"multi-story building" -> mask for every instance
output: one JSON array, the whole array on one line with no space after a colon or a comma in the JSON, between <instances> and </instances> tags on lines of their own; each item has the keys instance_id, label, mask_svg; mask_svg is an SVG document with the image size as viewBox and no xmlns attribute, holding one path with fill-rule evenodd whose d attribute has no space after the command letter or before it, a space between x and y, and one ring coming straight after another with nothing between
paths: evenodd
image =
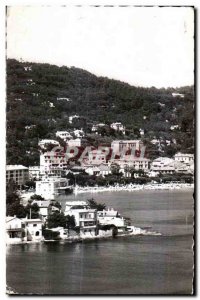
<instances>
[{"instance_id":1,"label":"multi-story building","mask_svg":"<svg viewBox=\"0 0 200 300\"><path fill-rule=\"evenodd\" d=\"M25 218L23 219L22 220L24 225L25 231L26 240L29 241L40 241L44 239L42 233L42 229L43 221L40 219L29 219Z\"/></svg>"},{"instance_id":2,"label":"multi-story building","mask_svg":"<svg viewBox=\"0 0 200 300\"><path fill-rule=\"evenodd\" d=\"M91 164L95 164L100 165L98 164L106 163L107 161L107 157L109 150L110 149L105 150L107 149L97 149L90 151L88 154L88 163Z\"/></svg>"},{"instance_id":3,"label":"multi-story building","mask_svg":"<svg viewBox=\"0 0 200 300\"><path fill-rule=\"evenodd\" d=\"M44 178L40 181L37 181L36 184L36 194L41 196L45 198L46 199L54 199L56 195L64 194L70 190L72 188L69 186L69 182L68 179L64 178L56 178L46 177L48 178L42 177Z\"/></svg>"},{"instance_id":4,"label":"multi-story building","mask_svg":"<svg viewBox=\"0 0 200 300\"><path fill-rule=\"evenodd\" d=\"M6 183L7 183L11 180L13 180L17 185L21 186L25 184L25 182L29 180L29 169L27 167L20 165L7 165L6 168Z\"/></svg>"},{"instance_id":5,"label":"multi-story building","mask_svg":"<svg viewBox=\"0 0 200 300\"><path fill-rule=\"evenodd\" d=\"M47 175L52 175L59 176L59 173L61 176L62 171L67 169L69 157L63 152L56 152L50 151L52 152L46 152L40 155L40 171L42 175L46 174Z\"/></svg>"},{"instance_id":6,"label":"multi-story building","mask_svg":"<svg viewBox=\"0 0 200 300\"><path fill-rule=\"evenodd\" d=\"M15 216L11 217L10 216L6 217L6 241L8 244L19 243L23 242L24 241L39 241L43 240L42 231L42 229L43 221L39 219L29 219L25 218L21 219Z\"/></svg>"},{"instance_id":7,"label":"multi-story building","mask_svg":"<svg viewBox=\"0 0 200 300\"><path fill-rule=\"evenodd\" d=\"M126 219L125 219L119 215L118 211L117 211L112 208L108 208L108 209L102 211L98 211L97 214L97 219L99 224L102 225L112 225L116 226L119 232L123 232L126 231L127 225L128 225Z\"/></svg>"},{"instance_id":8,"label":"multi-story building","mask_svg":"<svg viewBox=\"0 0 200 300\"><path fill-rule=\"evenodd\" d=\"M174 156L175 161L186 162L184 163L189 163L194 161L194 155L192 154L186 154L179 152L178 154L177 152Z\"/></svg>"},{"instance_id":9,"label":"multi-story building","mask_svg":"<svg viewBox=\"0 0 200 300\"><path fill-rule=\"evenodd\" d=\"M143 146L143 144L141 140L116 140L111 143L111 147L114 153L124 153L126 151L134 149L137 150L141 150L141 149Z\"/></svg>"},{"instance_id":10,"label":"multi-story building","mask_svg":"<svg viewBox=\"0 0 200 300\"><path fill-rule=\"evenodd\" d=\"M168 157L159 157L152 161L151 166L151 171L156 172L162 173L165 174L173 174L175 170L173 164L174 160Z\"/></svg>"},{"instance_id":11,"label":"multi-story building","mask_svg":"<svg viewBox=\"0 0 200 300\"><path fill-rule=\"evenodd\" d=\"M97 234L97 213L96 209L92 209L88 208L86 203L83 201L74 201L72 202L66 202L65 212L65 216L66 215L74 216L76 226L80 228L80 236L86 236L90 237L98 235Z\"/></svg>"},{"instance_id":12,"label":"multi-story building","mask_svg":"<svg viewBox=\"0 0 200 300\"><path fill-rule=\"evenodd\" d=\"M115 164L119 165L121 173L122 172L126 177L127 175L127 171L126 171L128 168L132 168L136 170L144 170L142 171L147 172L149 170L150 166L150 160L146 158L137 158L137 157L133 159L131 157L130 161L128 158L121 159L117 159L112 161L111 164Z\"/></svg>"},{"instance_id":13,"label":"multi-story building","mask_svg":"<svg viewBox=\"0 0 200 300\"><path fill-rule=\"evenodd\" d=\"M16 243L20 243L20 242L24 241L25 237L25 225L22 220L18 218L15 216L9 216L7 217L6 218L6 243L11 244Z\"/></svg>"}]
</instances>

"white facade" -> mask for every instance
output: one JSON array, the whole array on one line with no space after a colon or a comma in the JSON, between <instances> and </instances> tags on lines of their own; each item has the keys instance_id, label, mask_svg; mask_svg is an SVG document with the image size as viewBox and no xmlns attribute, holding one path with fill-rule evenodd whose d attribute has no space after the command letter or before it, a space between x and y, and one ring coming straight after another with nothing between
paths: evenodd
<instances>
[{"instance_id":1,"label":"white facade","mask_svg":"<svg viewBox=\"0 0 200 300\"><path fill-rule=\"evenodd\" d=\"M65 212L65 216L66 215L74 216L75 220L75 224L80 228L80 236L83 237L89 237L96 236L97 234L97 210L88 208L85 202L77 202L73 201L75 202L66 202ZM83 205L80 204L82 203Z\"/></svg>"},{"instance_id":2,"label":"white facade","mask_svg":"<svg viewBox=\"0 0 200 300\"><path fill-rule=\"evenodd\" d=\"M174 160L170 158L166 157L159 157L152 162L151 167L151 171L158 172L164 174L173 174L175 171L174 165L173 164Z\"/></svg>"},{"instance_id":3,"label":"white facade","mask_svg":"<svg viewBox=\"0 0 200 300\"><path fill-rule=\"evenodd\" d=\"M85 172L90 175L92 176L93 175L97 176L101 176L105 177L103 176L110 174L111 172L110 166L106 165L102 165L104 164L96 166L94 165L89 165L89 166L85 168Z\"/></svg>"},{"instance_id":4,"label":"white facade","mask_svg":"<svg viewBox=\"0 0 200 300\"><path fill-rule=\"evenodd\" d=\"M25 226L22 220L15 216L13 217L6 217L6 243L9 244L19 243L23 241L24 241L25 237Z\"/></svg>"},{"instance_id":5,"label":"white facade","mask_svg":"<svg viewBox=\"0 0 200 300\"><path fill-rule=\"evenodd\" d=\"M180 129L180 126L178 125L171 125L170 128L171 130Z\"/></svg>"},{"instance_id":6,"label":"white facade","mask_svg":"<svg viewBox=\"0 0 200 300\"><path fill-rule=\"evenodd\" d=\"M80 138L85 136L83 135L85 135L83 130L82 129L78 130L80 129L77 129L73 131L73 134L76 136L74 137Z\"/></svg>"},{"instance_id":7,"label":"white facade","mask_svg":"<svg viewBox=\"0 0 200 300\"><path fill-rule=\"evenodd\" d=\"M49 145L59 146L60 145L58 141L50 139L43 139L39 141L38 146L42 148L43 149L44 149Z\"/></svg>"},{"instance_id":8,"label":"white facade","mask_svg":"<svg viewBox=\"0 0 200 300\"><path fill-rule=\"evenodd\" d=\"M127 158L117 160L117 159L112 162L115 163L120 166L120 171L125 175L127 167L128 168L132 168L136 170L142 170L146 172L150 169L149 168L150 160L146 158L132 158L129 160L127 155Z\"/></svg>"},{"instance_id":9,"label":"white facade","mask_svg":"<svg viewBox=\"0 0 200 300\"><path fill-rule=\"evenodd\" d=\"M134 149L136 150L140 150L143 145L142 141L140 140L116 140L111 143L111 147L113 151L113 152L118 153L122 153L122 152Z\"/></svg>"},{"instance_id":10,"label":"white facade","mask_svg":"<svg viewBox=\"0 0 200 300\"><path fill-rule=\"evenodd\" d=\"M45 174L59 176L61 175L62 171L66 169L68 165L68 156L63 153L59 152L55 152L51 151L52 152L46 152L40 155L40 170L41 174Z\"/></svg>"},{"instance_id":11,"label":"white facade","mask_svg":"<svg viewBox=\"0 0 200 300\"><path fill-rule=\"evenodd\" d=\"M174 160L168 157L159 157L152 161L151 168L153 170L158 170L156 169L161 168L168 165L168 164L173 162Z\"/></svg>"},{"instance_id":12,"label":"white facade","mask_svg":"<svg viewBox=\"0 0 200 300\"><path fill-rule=\"evenodd\" d=\"M65 141L67 141L67 140L72 138L72 135L67 131L57 131L56 134L57 137L59 137Z\"/></svg>"},{"instance_id":13,"label":"white facade","mask_svg":"<svg viewBox=\"0 0 200 300\"><path fill-rule=\"evenodd\" d=\"M175 97L179 97L184 98L184 94L178 93L172 93L172 96Z\"/></svg>"},{"instance_id":14,"label":"white facade","mask_svg":"<svg viewBox=\"0 0 200 300\"><path fill-rule=\"evenodd\" d=\"M39 180L40 178L40 166L31 166L33 167L29 167L29 176L31 179L35 179Z\"/></svg>"},{"instance_id":15,"label":"white facade","mask_svg":"<svg viewBox=\"0 0 200 300\"><path fill-rule=\"evenodd\" d=\"M22 219L25 226L26 236L28 241L42 241L44 239L42 235L42 229L43 221L39 219Z\"/></svg>"},{"instance_id":16,"label":"white facade","mask_svg":"<svg viewBox=\"0 0 200 300\"><path fill-rule=\"evenodd\" d=\"M175 160L178 161L187 163L195 161L194 160L194 155L192 154L186 154L182 153L178 152L180 153L176 153L174 157Z\"/></svg>"},{"instance_id":17,"label":"white facade","mask_svg":"<svg viewBox=\"0 0 200 300\"><path fill-rule=\"evenodd\" d=\"M64 178L44 178L40 181L37 181L36 184L36 194L41 196L45 198L46 199L54 199L55 196L60 194L64 194L66 190L70 188L68 183L68 179Z\"/></svg>"},{"instance_id":18,"label":"white facade","mask_svg":"<svg viewBox=\"0 0 200 300\"><path fill-rule=\"evenodd\" d=\"M140 131L140 136L143 136L144 134L144 129L140 128L139 133Z\"/></svg>"},{"instance_id":19,"label":"white facade","mask_svg":"<svg viewBox=\"0 0 200 300\"><path fill-rule=\"evenodd\" d=\"M80 118L80 116L78 115L73 115L69 117L69 123L72 123L73 121L73 119Z\"/></svg>"},{"instance_id":20,"label":"white facade","mask_svg":"<svg viewBox=\"0 0 200 300\"><path fill-rule=\"evenodd\" d=\"M20 186L25 184L25 182L29 180L29 170L28 168L21 165L7 165L6 168L6 183L7 183L11 180L13 180L17 185L21 185Z\"/></svg>"},{"instance_id":21,"label":"white facade","mask_svg":"<svg viewBox=\"0 0 200 300\"><path fill-rule=\"evenodd\" d=\"M120 122L115 122L117 123L112 123L110 126L111 128L117 131L119 131L123 133L124 135L125 133L125 126Z\"/></svg>"},{"instance_id":22,"label":"white facade","mask_svg":"<svg viewBox=\"0 0 200 300\"><path fill-rule=\"evenodd\" d=\"M99 211L97 213L97 219L100 225L113 225L117 227L119 229L125 229L127 225L126 222L126 220L122 217L121 217L117 211L112 208L110 209L108 208L107 210Z\"/></svg>"},{"instance_id":23,"label":"white facade","mask_svg":"<svg viewBox=\"0 0 200 300\"><path fill-rule=\"evenodd\" d=\"M99 128L106 126L104 123L100 123L96 124L93 124L91 131L94 132L98 131Z\"/></svg>"},{"instance_id":24,"label":"white facade","mask_svg":"<svg viewBox=\"0 0 200 300\"><path fill-rule=\"evenodd\" d=\"M91 151L90 151L88 155L88 159L89 163L94 164L99 164L106 163L106 160L108 152L106 151L104 151L100 149L96 149Z\"/></svg>"},{"instance_id":25,"label":"white facade","mask_svg":"<svg viewBox=\"0 0 200 300\"><path fill-rule=\"evenodd\" d=\"M42 230L43 221L39 219L31 219L23 218L25 219L20 219L15 216L13 217L7 217L6 220L6 242L9 244L16 243L20 243L26 241L43 241Z\"/></svg>"},{"instance_id":26,"label":"white facade","mask_svg":"<svg viewBox=\"0 0 200 300\"><path fill-rule=\"evenodd\" d=\"M77 139L72 139L68 140L67 145L70 147L81 147L81 139L79 138L75 138Z\"/></svg>"}]
</instances>

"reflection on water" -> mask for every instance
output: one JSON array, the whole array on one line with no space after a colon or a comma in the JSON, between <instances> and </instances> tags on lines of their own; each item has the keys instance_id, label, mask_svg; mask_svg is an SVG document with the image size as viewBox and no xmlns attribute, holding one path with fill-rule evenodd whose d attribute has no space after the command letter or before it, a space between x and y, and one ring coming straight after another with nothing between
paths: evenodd
<instances>
[{"instance_id":1,"label":"reflection on water","mask_svg":"<svg viewBox=\"0 0 200 300\"><path fill-rule=\"evenodd\" d=\"M94 196L96 200L104 202L110 206L118 209L124 215L129 216L133 219L135 225L149 226L154 230L161 232L163 236L143 236L121 237L114 239L76 243L50 243L15 245L7 247L7 284L20 293L49 294L181 294L190 294L192 290L193 263L192 246L192 236L193 230L191 220L184 222L184 215L193 216L193 209L192 192L165 192L154 193L130 193L122 192L106 193ZM84 194L79 199L87 199L88 195ZM63 206L66 199L63 199Z\"/></svg>"}]
</instances>

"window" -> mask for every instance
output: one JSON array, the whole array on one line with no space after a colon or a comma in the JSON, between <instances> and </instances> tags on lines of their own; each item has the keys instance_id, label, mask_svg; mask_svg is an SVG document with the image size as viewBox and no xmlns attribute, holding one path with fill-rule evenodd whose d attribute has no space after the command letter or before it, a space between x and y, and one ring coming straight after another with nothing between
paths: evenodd
<instances>
[{"instance_id":1,"label":"window","mask_svg":"<svg viewBox=\"0 0 200 300\"><path fill-rule=\"evenodd\" d=\"M37 227L37 224L33 224L33 227Z\"/></svg>"},{"instance_id":2,"label":"window","mask_svg":"<svg viewBox=\"0 0 200 300\"><path fill-rule=\"evenodd\" d=\"M36 231L35 236L39 236L40 235L39 231Z\"/></svg>"}]
</instances>

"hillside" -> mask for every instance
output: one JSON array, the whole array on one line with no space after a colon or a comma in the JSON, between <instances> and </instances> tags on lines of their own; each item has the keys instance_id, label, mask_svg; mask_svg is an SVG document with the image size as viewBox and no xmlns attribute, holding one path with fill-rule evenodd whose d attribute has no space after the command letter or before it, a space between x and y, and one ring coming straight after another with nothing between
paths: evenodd
<instances>
[{"instance_id":1,"label":"hillside","mask_svg":"<svg viewBox=\"0 0 200 300\"><path fill-rule=\"evenodd\" d=\"M145 133L142 138L147 146L150 156L161 155L172 155L178 151L193 153L194 149L194 87L188 87L163 89L135 87L123 82L96 76L86 71L73 67L59 67L52 65L17 61L10 58L7 62L7 164L37 165L39 161L38 140L42 138L54 138L56 130L65 130L75 128L84 128L89 140L96 145L103 142L108 143L113 139L119 138L123 139L140 138L139 129L143 128ZM122 122L127 128L125 137L111 130L103 131L101 136L91 136L91 127L94 122L102 122L108 124L118 121ZM156 148L149 142L154 138L163 140L161 149ZM70 125L68 117L75 114L83 117ZM180 97L173 97L171 93L179 93L184 94L184 98ZM170 130L171 125L179 125L178 129ZM169 140L172 145L166 145L165 140Z\"/></svg>"}]
</instances>

